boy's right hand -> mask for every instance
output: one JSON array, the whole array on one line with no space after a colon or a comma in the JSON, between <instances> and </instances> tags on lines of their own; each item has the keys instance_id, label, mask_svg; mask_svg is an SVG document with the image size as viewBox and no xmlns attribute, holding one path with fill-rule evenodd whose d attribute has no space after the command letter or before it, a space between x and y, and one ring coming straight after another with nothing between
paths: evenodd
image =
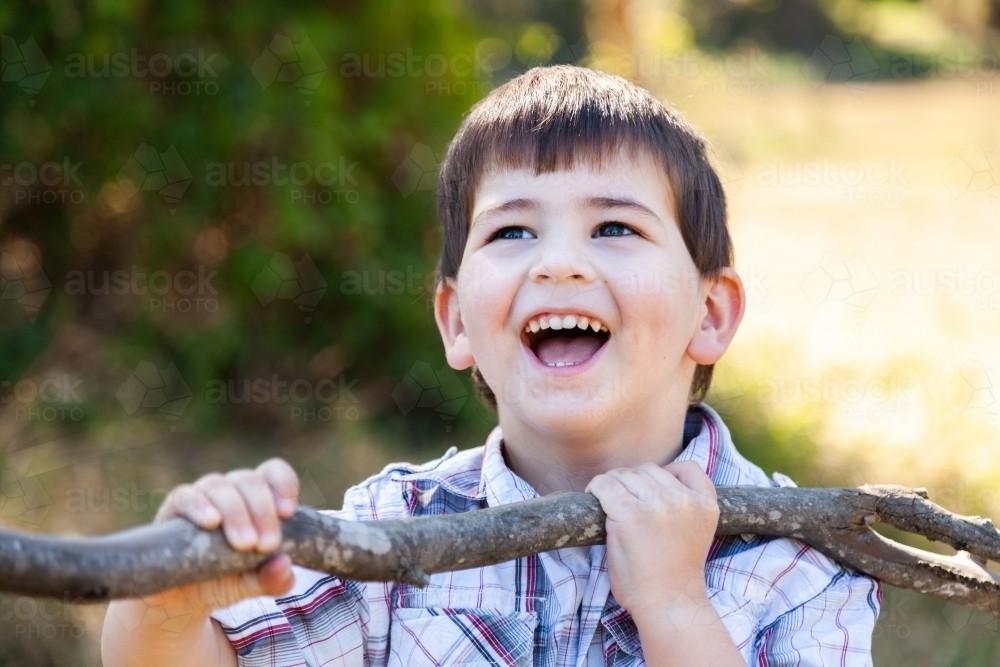
<instances>
[{"instance_id":1,"label":"boy's right hand","mask_svg":"<svg viewBox=\"0 0 1000 667\"><path fill-rule=\"evenodd\" d=\"M203 529L211 530L221 527L228 542L237 551L256 550L261 553L271 553L281 545L280 520L290 518L295 512L299 494L299 480L293 468L281 458L271 458L254 469L238 469L225 474L213 473L203 476L192 484L182 484L170 492L157 512L154 522L161 522L174 517L184 517ZM262 595L276 596L288 591L294 583L290 557L280 554L264 563L256 572L233 575L172 589L161 594L168 607L173 603L186 607L192 612L207 614L212 610L229 606L243 599Z\"/></svg>"}]
</instances>

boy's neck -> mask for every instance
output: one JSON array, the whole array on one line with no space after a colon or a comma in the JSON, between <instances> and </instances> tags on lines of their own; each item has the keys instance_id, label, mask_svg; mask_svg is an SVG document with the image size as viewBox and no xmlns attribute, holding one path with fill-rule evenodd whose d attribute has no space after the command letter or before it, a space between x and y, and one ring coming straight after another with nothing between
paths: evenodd
<instances>
[{"instance_id":1,"label":"boy's neck","mask_svg":"<svg viewBox=\"0 0 1000 667\"><path fill-rule=\"evenodd\" d=\"M592 434L567 436L563 434L539 431L520 421L500 419L504 442L505 461L512 471L527 482L541 495L562 491L582 492L594 476L616 468L634 467L647 462L664 465L673 461L682 451L687 404L679 410L665 410L640 424L634 419L629 423L616 422L608 428Z\"/></svg>"}]
</instances>

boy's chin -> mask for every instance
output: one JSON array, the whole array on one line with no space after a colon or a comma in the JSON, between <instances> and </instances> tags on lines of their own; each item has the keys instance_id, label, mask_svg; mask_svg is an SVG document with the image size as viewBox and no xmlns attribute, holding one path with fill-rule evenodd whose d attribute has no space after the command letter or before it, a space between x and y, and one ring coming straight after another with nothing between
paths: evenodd
<instances>
[{"instance_id":1,"label":"boy's chin","mask_svg":"<svg viewBox=\"0 0 1000 667\"><path fill-rule=\"evenodd\" d=\"M625 421L617 418L624 411L619 407L602 404L583 404L577 405L536 403L531 405L522 406L522 413L528 422L533 424L537 430L548 433L555 437L571 439L577 438L586 439L593 438L596 434L613 426L619 421Z\"/></svg>"}]
</instances>

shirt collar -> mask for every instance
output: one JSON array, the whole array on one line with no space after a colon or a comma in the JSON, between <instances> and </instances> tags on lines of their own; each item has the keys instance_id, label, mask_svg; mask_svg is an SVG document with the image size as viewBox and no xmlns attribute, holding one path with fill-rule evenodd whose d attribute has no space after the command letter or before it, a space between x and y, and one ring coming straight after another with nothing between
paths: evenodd
<instances>
[{"instance_id":1,"label":"shirt collar","mask_svg":"<svg viewBox=\"0 0 1000 667\"><path fill-rule=\"evenodd\" d=\"M504 460L502 435L499 425L491 432L484 447L480 489L484 491L487 504L491 507L538 497L537 491L525 481L511 471Z\"/></svg>"},{"instance_id":2,"label":"shirt collar","mask_svg":"<svg viewBox=\"0 0 1000 667\"><path fill-rule=\"evenodd\" d=\"M471 500L484 501L491 507L538 497L537 491L512 471L504 461L502 433L498 425L489 435L483 447L456 453L453 448L441 458L423 465L395 471L392 478L403 481L427 482L434 486L439 485L449 493ZM735 450L728 429L715 411L704 403L690 405L685 422L684 438L686 445L675 461L693 460L706 472L716 485L732 484L734 477L739 477L746 462Z\"/></svg>"},{"instance_id":3,"label":"shirt collar","mask_svg":"<svg viewBox=\"0 0 1000 667\"><path fill-rule=\"evenodd\" d=\"M432 493L439 487L448 493L470 501L484 502L491 507L538 497L537 492L507 466L503 454L501 428L496 427L489 435L484 446L459 452L452 448L441 458L420 466L400 468L392 472L392 480L416 483L422 492Z\"/></svg>"},{"instance_id":4,"label":"shirt collar","mask_svg":"<svg viewBox=\"0 0 1000 667\"><path fill-rule=\"evenodd\" d=\"M715 410L706 404L701 403L690 407L688 415L689 420L695 419L692 415L695 411L701 414L701 425L696 435L674 461L695 461L711 479L716 486L768 483L765 475L737 451L728 428Z\"/></svg>"}]
</instances>

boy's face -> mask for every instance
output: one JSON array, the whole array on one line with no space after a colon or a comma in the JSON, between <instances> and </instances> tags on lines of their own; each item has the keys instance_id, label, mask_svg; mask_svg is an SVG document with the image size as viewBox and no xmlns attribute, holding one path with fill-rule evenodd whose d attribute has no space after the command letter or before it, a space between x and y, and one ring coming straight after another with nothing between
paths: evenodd
<instances>
[{"instance_id":1,"label":"boy's face","mask_svg":"<svg viewBox=\"0 0 1000 667\"><path fill-rule=\"evenodd\" d=\"M495 394L502 427L514 419L519 427L556 437L597 434L611 426L651 426L664 414L683 413L696 363L714 363L731 339L742 312L742 290L734 273L726 272L722 293L701 278L680 234L670 183L650 158L621 155L598 169L579 159L573 169L535 176L531 169L503 171L486 175L475 196L468 239L457 279L445 283L437 297L437 315L451 366L461 369L475 363ZM723 316L721 338L716 313L721 295L723 308L736 311Z\"/></svg>"}]
</instances>

